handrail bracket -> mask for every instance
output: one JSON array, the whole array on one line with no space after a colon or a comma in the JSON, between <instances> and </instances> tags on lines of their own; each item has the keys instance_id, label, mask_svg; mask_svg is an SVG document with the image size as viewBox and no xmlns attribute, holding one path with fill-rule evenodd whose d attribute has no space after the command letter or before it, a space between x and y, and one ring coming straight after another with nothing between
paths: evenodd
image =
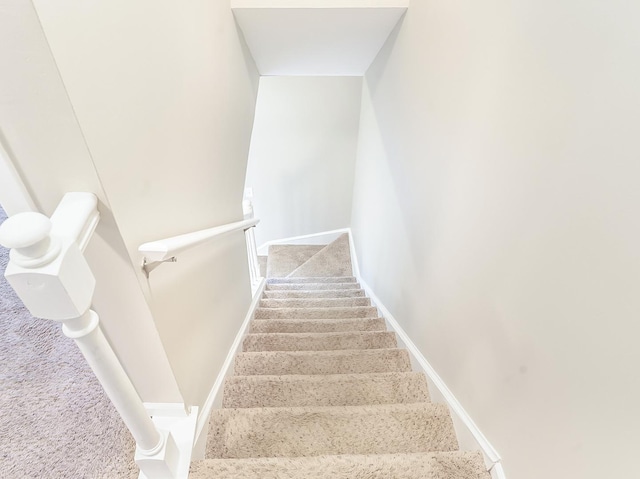
<instances>
[{"instance_id":1,"label":"handrail bracket","mask_svg":"<svg viewBox=\"0 0 640 479\"><path fill-rule=\"evenodd\" d=\"M151 272L159 266L164 263L170 262L174 263L177 262L177 257L174 256L167 259L161 261L157 261L147 262L147 257L143 258L142 269L147 279L149 278Z\"/></svg>"}]
</instances>

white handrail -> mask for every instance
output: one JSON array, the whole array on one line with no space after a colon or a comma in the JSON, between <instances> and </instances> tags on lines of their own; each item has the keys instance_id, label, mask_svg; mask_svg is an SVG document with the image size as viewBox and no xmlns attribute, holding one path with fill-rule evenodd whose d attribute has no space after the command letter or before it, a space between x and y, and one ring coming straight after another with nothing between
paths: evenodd
<instances>
[{"instance_id":1,"label":"white handrail","mask_svg":"<svg viewBox=\"0 0 640 479\"><path fill-rule=\"evenodd\" d=\"M68 237L77 243L83 253L98 224L100 217L98 210L98 201L96 196L90 193L80 192L66 193L51 217L52 226L52 235L60 237Z\"/></svg>"},{"instance_id":2,"label":"white handrail","mask_svg":"<svg viewBox=\"0 0 640 479\"><path fill-rule=\"evenodd\" d=\"M259 219L250 219L202 230L177 236L151 242L145 243L139 246L138 251L143 254L147 261L158 262L167 260L186 250L199 245L216 237L239 230L245 230L259 224Z\"/></svg>"}]
</instances>

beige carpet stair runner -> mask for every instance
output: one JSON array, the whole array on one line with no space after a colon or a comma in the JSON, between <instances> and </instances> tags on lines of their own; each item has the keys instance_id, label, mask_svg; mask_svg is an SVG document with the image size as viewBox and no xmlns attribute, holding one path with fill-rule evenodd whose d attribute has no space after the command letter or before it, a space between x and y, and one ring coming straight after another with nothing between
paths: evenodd
<instances>
[{"instance_id":1,"label":"beige carpet stair runner","mask_svg":"<svg viewBox=\"0 0 640 479\"><path fill-rule=\"evenodd\" d=\"M424 374L412 372L408 352L398 348L395 334L387 330L385 323L351 274L348 237L344 235L327 246L271 246L267 260L268 284L234 365L234 375L225 380L223 408L212 412L205 460L192 463L190 478L300 479L307 478L369 479L490 479L480 453L459 451L450 413L446 405L431 403Z\"/></svg>"}]
</instances>

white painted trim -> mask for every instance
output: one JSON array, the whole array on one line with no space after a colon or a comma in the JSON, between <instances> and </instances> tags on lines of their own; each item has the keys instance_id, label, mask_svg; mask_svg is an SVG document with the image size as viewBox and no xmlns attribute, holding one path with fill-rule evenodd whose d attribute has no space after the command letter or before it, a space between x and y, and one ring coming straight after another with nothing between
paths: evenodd
<instances>
[{"instance_id":1,"label":"white painted trim","mask_svg":"<svg viewBox=\"0 0 640 479\"><path fill-rule=\"evenodd\" d=\"M95 194L87 192L67 192L63 197L51 217L52 229L52 234L61 238L66 237L77 243L81 251L84 252L100 220L100 214L98 210L98 200Z\"/></svg>"},{"instance_id":2,"label":"white painted trim","mask_svg":"<svg viewBox=\"0 0 640 479\"><path fill-rule=\"evenodd\" d=\"M473 436L482 451L491 464L489 468L493 479L506 479L499 454L493 446L484 435L454 395L400 325L391 312L386 307L372 289L362 277L360 272L357 254L352 232L349 227L349 236L354 274L363 289L385 319L389 327L394 331L418 365L440 392L451 409Z\"/></svg>"},{"instance_id":3,"label":"white painted trim","mask_svg":"<svg viewBox=\"0 0 640 479\"><path fill-rule=\"evenodd\" d=\"M283 238L275 240L268 241L264 243L257 248L258 251L258 255L266 255L265 251L270 245L283 244L288 244L292 242L299 241L305 239L342 233L350 233L350 227L327 231L303 235L291 237Z\"/></svg>"},{"instance_id":4,"label":"white painted trim","mask_svg":"<svg viewBox=\"0 0 640 479\"><path fill-rule=\"evenodd\" d=\"M506 476L501 462L497 462L491 467L490 471L492 479L506 479Z\"/></svg>"},{"instance_id":5,"label":"white painted trim","mask_svg":"<svg viewBox=\"0 0 640 479\"><path fill-rule=\"evenodd\" d=\"M441 393L451 410L458 417L473 436L478 444L480 448L494 466L501 461L501 457L495 449L490 443L454 395L417 347L409 337L392 314L384 305L363 278L359 276L357 278L360 284L387 322L389 327L393 330L420 367L431 381Z\"/></svg>"},{"instance_id":6,"label":"white painted trim","mask_svg":"<svg viewBox=\"0 0 640 479\"><path fill-rule=\"evenodd\" d=\"M244 320L227 355L222 367L206 400L198 417L194 445L200 441L202 433L205 432L203 438L206 438L206 430L209 421L209 417L218 396L222 391L225 378L231 372L231 368L253 316L258 306L263 292L266 286L266 279L262 278L254 295L251 303Z\"/></svg>"},{"instance_id":7,"label":"white painted trim","mask_svg":"<svg viewBox=\"0 0 640 479\"><path fill-rule=\"evenodd\" d=\"M184 404L182 403L159 403L143 402L144 406L150 416L155 417L177 417L184 418L189 415Z\"/></svg>"},{"instance_id":8,"label":"white painted trim","mask_svg":"<svg viewBox=\"0 0 640 479\"><path fill-rule=\"evenodd\" d=\"M348 228L350 250L352 265L352 269L353 275L357 278L361 278L360 272L359 265L352 233L351 228Z\"/></svg>"},{"instance_id":9,"label":"white painted trim","mask_svg":"<svg viewBox=\"0 0 640 479\"><path fill-rule=\"evenodd\" d=\"M0 204L9 217L19 213L28 212L36 212L38 211L32 198L3 145L0 142Z\"/></svg>"},{"instance_id":10,"label":"white painted trim","mask_svg":"<svg viewBox=\"0 0 640 479\"><path fill-rule=\"evenodd\" d=\"M198 414L198 407L192 407L190 413L186 414L184 404L180 403L145 403L145 407L150 413L154 413L152 420L157 429L163 433L167 438L170 433L172 441L175 446L174 452L178 454L175 472L171 475L172 479L188 479L190 466L193 457L194 445L194 439ZM140 471L138 479L154 479L154 476L149 476Z\"/></svg>"}]
</instances>

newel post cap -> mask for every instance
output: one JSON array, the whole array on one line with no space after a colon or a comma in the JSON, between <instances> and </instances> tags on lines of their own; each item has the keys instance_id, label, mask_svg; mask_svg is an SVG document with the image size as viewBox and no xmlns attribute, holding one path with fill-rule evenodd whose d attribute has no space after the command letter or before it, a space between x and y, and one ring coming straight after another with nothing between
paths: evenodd
<instances>
[{"instance_id":1,"label":"newel post cap","mask_svg":"<svg viewBox=\"0 0 640 479\"><path fill-rule=\"evenodd\" d=\"M49 237L52 226L50 219L46 216L40 213L34 212L26 212L13 215L0 225L0 244L8 248L23 248L32 246Z\"/></svg>"},{"instance_id":2,"label":"newel post cap","mask_svg":"<svg viewBox=\"0 0 640 479\"><path fill-rule=\"evenodd\" d=\"M51 261L56 257L60 250L60 244L51 237L52 221L42 213L32 212L26 212L9 217L0 227L0 244L11 249L11 259L24 267L38 267Z\"/></svg>"}]
</instances>

